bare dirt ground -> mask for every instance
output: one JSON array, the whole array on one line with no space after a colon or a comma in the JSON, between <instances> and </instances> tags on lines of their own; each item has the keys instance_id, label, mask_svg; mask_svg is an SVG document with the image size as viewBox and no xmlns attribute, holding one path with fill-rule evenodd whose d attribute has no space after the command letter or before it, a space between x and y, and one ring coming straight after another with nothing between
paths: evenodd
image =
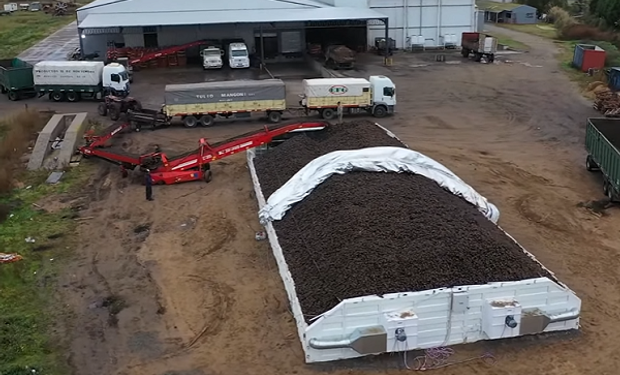
<instances>
[{"instance_id":1,"label":"bare dirt ground","mask_svg":"<svg viewBox=\"0 0 620 375\"><path fill-rule=\"evenodd\" d=\"M267 243L254 240L254 232L258 230L257 208L243 154L213 164L214 182L155 187L155 202L145 202L143 186L121 179L116 169L101 165L91 185L92 198L79 233L81 245L76 260L60 282L67 303L75 312L66 334L73 336L70 360L76 374L157 375L269 374L404 374L398 355L327 366L305 366L284 290ZM615 349L620 343L618 277L620 210L611 208L605 215L596 215L577 204L603 197L600 178L585 171L583 144L585 119L595 114L562 74L553 58L554 45L537 38L518 34L518 38L534 48L529 54L504 56L513 62L485 65L449 56L449 64L433 63L433 56L396 56L394 66L388 69L369 65L362 73L384 73L396 80L399 103L397 116L380 121L409 145L445 164L499 207L502 213L500 224L583 299L582 334L567 337L487 343L454 347L460 359L491 350L498 361L491 365L475 361L435 371L439 374L481 375L530 374L561 375L616 374L620 359ZM128 135L125 147L144 152L156 142L169 152L190 150L201 135L217 141L258 127L260 123L218 126L208 129L172 129Z\"/></svg>"}]
</instances>

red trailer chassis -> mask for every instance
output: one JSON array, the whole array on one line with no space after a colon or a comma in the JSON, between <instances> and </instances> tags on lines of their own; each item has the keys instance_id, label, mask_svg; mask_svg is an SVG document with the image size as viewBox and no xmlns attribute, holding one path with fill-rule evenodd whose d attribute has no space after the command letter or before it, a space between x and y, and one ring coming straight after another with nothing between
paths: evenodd
<instances>
[{"instance_id":1,"label":"red trailer chassis","mask_svg":"<svg viewBox=\"0 0 620 375\"><path fill-rule=\"evenodd\" d=\"M179 156L170 157L158 150L155 152L143 155L132 155L103 149L107 142L124 130L132 126L128 123L122 123L113 125L104 131L103 135L98 136L88 133L84 136L87 144L77 150L86 158L95 157L111 162L120 166L124 178L128 175L127 169L134 169L138 167L151 175L154 184L170 184L200 180L210 181L212 176L210 169L210 162L220 159L269 143L275 138L291 132L321 130L329 125L324 122L308 122L285 125L266 126L262 129L237 136L217 143L209 144L204 138L200 138L198 149Z\"/></svg>"}]
</instances>

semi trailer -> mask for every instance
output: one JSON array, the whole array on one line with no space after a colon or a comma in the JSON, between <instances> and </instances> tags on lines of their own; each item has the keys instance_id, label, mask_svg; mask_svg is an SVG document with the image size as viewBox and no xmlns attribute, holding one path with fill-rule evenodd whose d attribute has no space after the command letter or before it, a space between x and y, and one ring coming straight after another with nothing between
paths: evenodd
<instances>
[{"instance_id":1,"label":"semi trailer","mask_svg":"<svg viewBox=\"0 0 620 375\"><path fill-rule=\"evenodd\" d=\"M587 170L593 172L601 172L603 179L603 191L611 203L620 201L620 119L604 118L588 118L586 126L585 146L587 153L585 165Z\"/></svg>"},{"instance_id":2,"label":"semi trailer","mask_svg":"<svg viewBox=\"0 0 620 375\"><path fill-rule=\"evenodd\" d=\"M123 97L130 93L129 74L123 64L113 63L106 65L102 62L92 61L43 61L33 65L19 59L0 60L0 89L9 99L14 101L29 97L48 95L51 101L77 101L81 99L101 99L108 95L113 95Z\"/></svg>"},{"instance_id":3,"label":"semi trailer","mask_svg":"<svg viewBox=\"0 0 620 375\"><path fill-rule=\"evenodd\" d=\"M284 114L288 113L293 117L302 117L316 113L328 121L336 116L339 103L343 108L343 114L367 113L379 118L394 113L396 102L395 86L390 78L383 76L371 76L368 80L360 78L328 78L308 79L303 81L301 99L298 106L288 106L286 100L286 87L284 82L279 79L207 82L188 84L172 84L165 87L164 103L160 109L145 109L134 99L108 100L109 106L101 102L99 114L104 115L108 113L118 115L127 112L128 119L138 125L167 126L176 118L180 119L186 127L211 126L218 119L225 118L246 119L258 114L267 118L269 122L276 123L280 122Z\"/></svg>"}]
</instances>

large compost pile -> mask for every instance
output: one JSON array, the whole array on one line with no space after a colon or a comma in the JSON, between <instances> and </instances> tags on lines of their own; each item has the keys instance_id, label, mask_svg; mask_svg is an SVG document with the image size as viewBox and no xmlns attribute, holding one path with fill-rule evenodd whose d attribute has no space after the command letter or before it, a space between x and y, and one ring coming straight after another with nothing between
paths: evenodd
<instances>
[{"instance_id":1,"label":"large compost pile","mask_svg":"<svg viewBox=\"0 0 620 375\"><path fill-rule=\"evenodd\" d=\"M435 288L520 280L551 275L525 254L519 246L475 207L463 199L445 190L434 181L420 175L370 172L353 172L346 174L333 176L316 188L310 195L290 209L282 220L273 223L286 260L293 278L302 310L308 320L334 307L343 299L368 295L427 290ZM311 160L328 152L378 146L404 146L368 121L333 126L330 130L296 136L255 159L255 165L264 195L268 197Z\"/></svg>"}]
</instances>

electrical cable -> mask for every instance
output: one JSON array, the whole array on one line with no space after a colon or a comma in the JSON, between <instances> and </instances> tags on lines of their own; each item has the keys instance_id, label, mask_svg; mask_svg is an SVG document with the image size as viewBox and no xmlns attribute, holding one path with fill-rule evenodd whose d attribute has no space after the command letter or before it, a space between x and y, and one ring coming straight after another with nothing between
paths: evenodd
<instances>
[{"instance_id":1,"label":"electrical cable","mask_svg":"<svg viewBox=\"0 0 620 375\"><path fill-rule=\"evenodd\" d=\"M490 364L495 362L495 358L492 353L486 352L479 356L471 357L455 361L449 361L450 357L456 353L453 349L446 347L436 347L425 350L424 355L415 357L412 366L409 365L407 357L407 351L403 351L403 358L405 367L410 370L419 371L433 370L450 366L478 360L482 360L486 363Z\"/></svg>"}]
</instances>

